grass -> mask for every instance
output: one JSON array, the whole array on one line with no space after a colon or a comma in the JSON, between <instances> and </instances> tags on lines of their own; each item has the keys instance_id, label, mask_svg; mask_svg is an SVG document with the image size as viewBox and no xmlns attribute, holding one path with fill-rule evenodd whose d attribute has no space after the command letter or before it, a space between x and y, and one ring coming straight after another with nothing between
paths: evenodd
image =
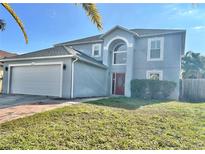
<instances>
[{"instance_id":1,"label":"grass","mask_svg":"<svg viewBox=\"0 0 205 154\"><path fill-rule=\"evenodd\" d=\"M161 103L163 102L161 101L159 100L144 100L140 99L142 100L132 98L120 97L111 97L113 98L106 99L96 100L98 101L85 102L85 103L98 105L103 106L113 107L117 108L121 108L125 109L134 110L143 106L148 105ZM163 101L164 102L168 102L167 101Z\"/></svg>"},{"instance_id":2,"label":"grass","mask_svg":"<svg viewBox=\"0 0 205 154\"><path fill-rule=\"evenodd\" d=\"M125 98L112 98L87 103L74 105L46 112L4 123L0 125L0 149L205 149L205 103L197 103L193 104L189 103L181 103L173 101L143 101ZM113 106L113 108L108 106Z\"/></svg>"}]
</instances>

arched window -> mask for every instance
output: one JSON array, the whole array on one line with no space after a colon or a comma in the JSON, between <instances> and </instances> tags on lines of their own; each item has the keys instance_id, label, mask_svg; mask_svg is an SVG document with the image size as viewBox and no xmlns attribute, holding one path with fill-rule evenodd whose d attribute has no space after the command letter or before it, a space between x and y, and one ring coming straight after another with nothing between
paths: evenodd
<instances>
[{"instance_id":1,"label":"arched window","mask_svg":"<svg viewBox=\"0 0 205 154\"><path fill-rule=\"evenodd\" d=\"M127 48L125 43L119 43L115 45L113 49L113 65L125 65L127 61Z\"/></svg>"}]
</instances>

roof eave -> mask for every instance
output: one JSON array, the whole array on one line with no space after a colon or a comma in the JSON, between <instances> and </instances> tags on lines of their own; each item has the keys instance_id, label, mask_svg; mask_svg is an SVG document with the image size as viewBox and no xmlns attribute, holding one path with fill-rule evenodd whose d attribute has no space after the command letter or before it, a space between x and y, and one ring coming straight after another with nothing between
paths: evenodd
<instances>
[{"instance_id":1,"label":"roof eave","mask_svg":"<svg viewBox=\"0 0 205 154\"><path fill-rule=\"evenodd\" d=\"M91 61L86 59L79 56L77 56L79 59L80 60L93 65L97 66L101 68L106 69L108 68L106 65L97 63Z\"/></svg>"},{"instance_id":2,"label":"roof eave","mask_svg":"<svg viewBox=\"0 0 205 154\"><path fill-rule=\"evenodd\" d=\"M54 46L61 46L64 45L62 46L67 45L71 45L69 46L82 44L97 43L100 43L104 41L102 40L95 40L93 41L86 41L71 43L64 43L58 44L54 44Z\"/></svg>"},{"instance_id":3,"label":"roof eave","mask_svg":"<svg viewBox=\"0 0 205 154\"><path fill-rule=\"evenodd\" d=\"M149 37L163 35L173 34L180 33L186 33L186 30L182 31L176 32L172 32L160 33L154 34L150 34L140 35L140 38L145 37Z\"/></svg>"}]
</instances>

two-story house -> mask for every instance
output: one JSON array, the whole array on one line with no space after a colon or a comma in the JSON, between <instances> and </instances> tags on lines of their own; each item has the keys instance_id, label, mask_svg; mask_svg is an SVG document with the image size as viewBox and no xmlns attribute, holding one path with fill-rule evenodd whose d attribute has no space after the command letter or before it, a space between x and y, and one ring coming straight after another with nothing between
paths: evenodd
<instances>
[{"instance_id":1,"label":"two-story house","mask_svg":"<svg viewBox=\"0 0 205 154\"><path fill-rule=\"evenodd\" d=\"M103 96L118 95L131 96L130 85L131 79L156 79L173 81L177 83L177 87L171 97L177 99L179 95L179 80L181 65L181 56L184 54L186 30L164 29L127 29L121 26L117 26L103 34L98 35L85 38L62 43L54 45L54 47L16 56L17 57L7 58L3 59L5 74L4 72L3 93L41 95L62 97L69 98L84 97Z\"/></svg>"}]
</instances>

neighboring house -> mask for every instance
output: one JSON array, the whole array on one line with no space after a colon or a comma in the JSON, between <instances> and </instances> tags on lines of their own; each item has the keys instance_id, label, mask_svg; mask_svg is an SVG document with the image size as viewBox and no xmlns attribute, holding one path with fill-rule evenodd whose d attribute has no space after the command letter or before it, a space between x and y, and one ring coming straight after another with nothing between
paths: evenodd
<instances>
[{"instance_id":1,"label":"neighboring house","mask_svg":"<svg viewBox=\"0 0 205 154\"><path fill-rule=\"evenodd\" d=\"M7 57L17 56L16 55L16 54L11 53L4 51L0 50L0 59ZM0 62L0 94L2 91L2 86L3 72L3 64L4 63Z\"/></svg>"},{"instance_id":2,"label":"neighboring house","mask_svg":"<svg viewBox=\"0 0 205 154\"><path fill-rule=\"evenodd\" d=\"M170 98L178 99L179 93L179 80L181 65L181 55L184 54L186 30L158 29L127 29L120 26L117 26L104 34L94 36L58 44L51 48L25 54L10 58L6 58L3 60L5 69L3 84L3 93L44 95L64 97L69 98L101 96L118 95L131 96L130 86L131 79L156 79L173 81L177 83L177 87Z\"/></svg>"}]
</instances>

